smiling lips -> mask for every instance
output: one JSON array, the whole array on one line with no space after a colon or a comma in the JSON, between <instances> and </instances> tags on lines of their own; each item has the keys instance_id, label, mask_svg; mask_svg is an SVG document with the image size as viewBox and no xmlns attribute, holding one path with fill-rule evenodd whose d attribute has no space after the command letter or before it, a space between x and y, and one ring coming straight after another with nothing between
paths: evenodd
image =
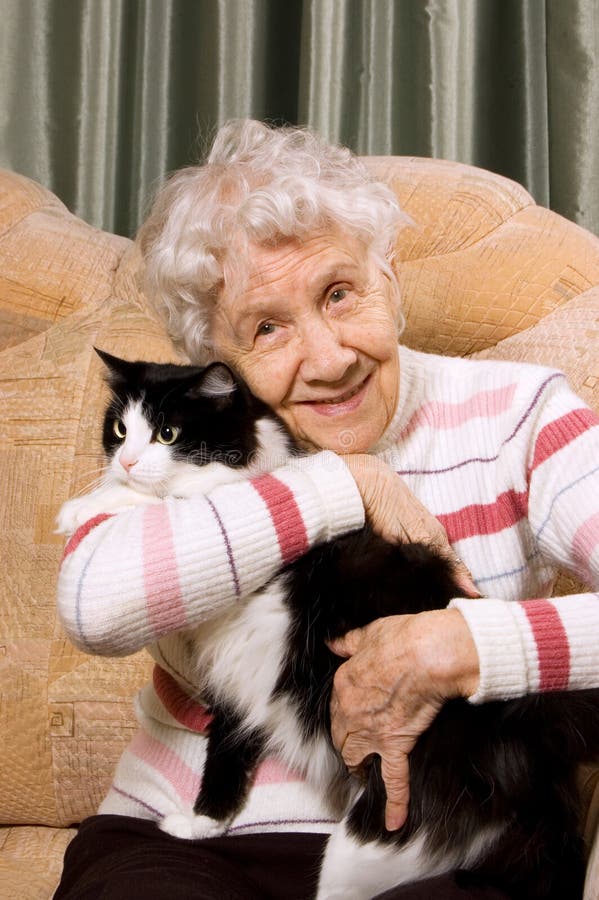
<instances>
[{"instance_id":1,"label":"smiling lips","mask_svg":"<svg viewBox=\"0 0 599 900\"><path fill-rule=\"evenodd\" d=\"M305 405L309 406L317 413L324 416L335 416L351 412L357 408L361 404L370 376L361 381L357 386L335 398L323 400L304 401Z\"/></svg>"}]
</instances>

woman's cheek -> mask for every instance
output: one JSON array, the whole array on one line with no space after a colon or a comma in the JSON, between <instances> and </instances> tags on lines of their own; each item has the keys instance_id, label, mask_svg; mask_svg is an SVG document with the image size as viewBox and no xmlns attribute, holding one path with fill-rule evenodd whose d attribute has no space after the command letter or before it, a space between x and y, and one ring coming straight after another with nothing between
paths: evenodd
<instances>
[{"instance_id":1,"label":"woman's cheek","mask_svg":"<svg viewBox=\"0 0 599 900\"><path fill-rule=\"evenodd\" d=\"M253 393L269 405L275 407L282 401L290 386L291 377L289 369L281 355L273 352L267 353L259 353L255 352L239 360L236 366L237 371L247 383Z\"/></svg>"}]
</instances>

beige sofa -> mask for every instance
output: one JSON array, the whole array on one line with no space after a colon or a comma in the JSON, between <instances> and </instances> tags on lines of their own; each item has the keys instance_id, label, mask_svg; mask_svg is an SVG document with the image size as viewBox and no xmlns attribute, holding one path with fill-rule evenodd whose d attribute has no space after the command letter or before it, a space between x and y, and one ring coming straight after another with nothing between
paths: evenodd
<instances>
[{"instance_id":1,"label":"beige sofa","mask_svg":"<svg viewBox=\"0 0 599 900\"><path fill-rule=\"evenodd\" d=\"M130 698L147 676L150 662L143 654L118 661L87 657L70 646L57 623L54 606L55 582L63 541L53 534L53 519L61 503L91 479L101 464L99 429L104 392L93 344L125 356L164 360L177 358L137 285L138 255L131 241L92 229L74 216L48 191L19 175L0 172L0 391L2 418L0 437L1 532L0 537L0 716L0 897L24 900L50 897L59 878L63 851L74 833L72 825L95 810L107 786L114 763L134 728ZM399 235L397 257L407 322L405 340L414 347L438 352L540 362L564 368L578 393L599 410L599 239L539 206L520 186L484 171L450 163L406 158L369 159L369 165L391 181L414 223ZM588 772L582 782L586 811L598 780L595 772ZM590 847L599 811L599 791L586 819ZM599 883L589 872L587 900L599 898Z\"/></svg>"}]
</instances>

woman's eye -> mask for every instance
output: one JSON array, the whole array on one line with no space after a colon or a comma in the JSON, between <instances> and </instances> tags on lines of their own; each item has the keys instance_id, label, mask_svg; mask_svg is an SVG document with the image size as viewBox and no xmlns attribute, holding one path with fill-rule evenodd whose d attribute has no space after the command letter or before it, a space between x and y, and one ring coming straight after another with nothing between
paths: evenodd
<instances>
[{"instance_id":1,"label":"woman's eye","mask_svg":"<svg viewBox=\"0 0 599 900\"><path fill-rule=\"evenodd\" d=\"M115 419L113 422L113 432L116 437L120 440L124 440L126 436L126 427L123 421L119 419Z\"/></svg>"},{"instance_id":2,"label":"woman's eye","mask_svg":"<svg viewBox=\"0 0 599 900\"><path fill-rule=\"evenodd\" d=\"M339 288L332 291L329 295L329 300L334 303L338 303L346 297L349 292L347 289Z\"/></svg>"},{"instance_id":3,"label":"woman's eye","mask_svg":"<svg viewBox=\"0 0 599 900\"><path fill-rule=\"evenodd\" d=\"M163 425L157 433L156 438L159 443L166 445L171 445L176 441L180 433L180 427L168 425Z\"/></svg>"},{"instance_id":4,"label":"woman's eye","mask_svg":"<svg viewBox=\"0 0 599 900\"><path fill-rule=\"evenodd\" d=\"M267 336L275 332L276 326L271 322L265 322L259 326L256 332L257 336Z\"/></svg>"}]
</instances>

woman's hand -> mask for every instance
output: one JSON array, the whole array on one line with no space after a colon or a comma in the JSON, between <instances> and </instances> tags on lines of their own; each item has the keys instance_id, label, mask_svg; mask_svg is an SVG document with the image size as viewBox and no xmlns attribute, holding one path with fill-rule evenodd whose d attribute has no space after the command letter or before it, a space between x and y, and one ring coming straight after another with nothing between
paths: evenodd
<instances>
[{"instance_id":1,"label":"woman's hand","mask_svg":"<svg viewBox=\"0 0 599 900\"><path fill-rule=\"evenodd\" d=\"M476 597L480 596L466 567L453 550L442 525L419 501L396 473L380 460L367 454L347 454L342 457L352 474L363 500L367 520L376 532L392 542L417 542L429 545L450 561L456 582L462 589L464 596Z\"/></svg>"},{"instance_id":2,"label":"woman's hand","mask_svg":"<svg viewBox=\"0 0 599 900\"><path fill-rule=\"evenodd\" d=\"M457 609L448 609L379 619L363 628L354 630L329 645L333 652L349 659L337 670L331 704L332 739L350 769L359 766L370 754L379 754L382 761L382 774L387 791L386 826L388 830L399 829L407 817L409 792L409 755L420 735L431 723L445 700L458 696L469 696L477 690L479 672L477 651L465 621Z\"/></svg>"}]
</instances>

